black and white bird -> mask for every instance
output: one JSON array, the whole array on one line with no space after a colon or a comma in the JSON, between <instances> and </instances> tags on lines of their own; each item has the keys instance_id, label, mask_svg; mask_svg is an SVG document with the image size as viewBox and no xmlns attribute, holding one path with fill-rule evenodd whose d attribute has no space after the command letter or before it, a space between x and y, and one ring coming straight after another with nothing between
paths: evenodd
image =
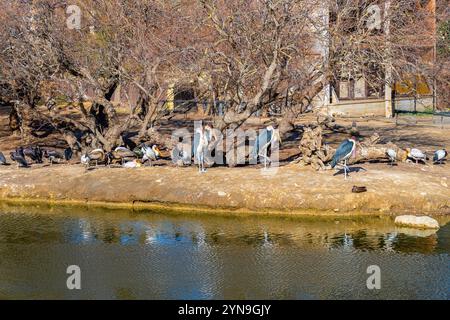
<instances>
[{"instance_id":1,"label":"black and white bird","mask_svg":"<svg viewBox=\"0 0 450 320\"><path fill-rule=\"evenodd\" d=\"M152 161L156 161L159 157L160 155L160 151L156 145L153 145L150 149L150 147L144 144L141 149L143 154L142 161L144 162L149 161L151 167L152 163Z\"/></svg>"},{"instance_id":2,"label":"black and white bird","mask_svg":"<svg viewBox=\"0 0 450 320\"><path fill-rule=\"evenodd\" d=\"M442 150L438 150L434 153L433 162L434 164L438 164L436 163L442 164L444 160L445 160L448 155L447 151L444 149L440 149Z\"/></svg>"},{"instance_id":3,"label":"black and white bird","mask_svg":"<svg viewBox=\"0 0 450 320\"><path fill-rule=\"evenodd\" d=\"M263 129L255 140L254 145L252 150L252 154L251 158L255 161L262 158L264 161L264 167L266 170L268 164L271 160L268 155L269 151L269 148L272 148L276 142L281 143L281 138L279 132L279 130L270 125Z\"/></svg>"},{"instance_id":4,"label":"black and white bird","mask_svg":"<svg viewBox=\"0 0 450 320\"><path fill-rule=\"evenodd\" d=\"M7 165L7 161L3 153L1 151L0 153L0 165Z\"/></svg>"},{"instance_id":5,"label":"black and white bird","mask_svg":"<svg viewBox=\"0 0 450 320\"><path fill-rule=\"evenodd\" d=\"M352 155L354 156L355 155L356 147L356 141L354 138L350 138L341 143L332 159L331 165L332 169L341 164L343 165L345 179L347 179L348 173L350 171L348 166L347 165L348 160Z\"/></svg>"},{"instance_id":6,"label":"black and white bird","mask_svg":"<svg viewBox=\"0 0 450 320\"><path fill-rule=\"evenodd\" d=\"M64 159L64 155L57 151L53 150L45 150L44 153L44 157L48 159L50 163L50 165L53 165L54 162L59 163L60 161L60 160Z\"/></svg>"},{"instance_id":7,"label":"black and white bird","mask_svg":"<svg viewBox=\"0 0 450 320\"><path fill-rule=\"evenodd\" d=\"M426 163L427 158L428 159L426 154L420 150L416 148L410 149L411 148L407 148L407 154L408 158L413 159L417 165L419 161Z\"/></svg>"},{"instance_id":8,"label":"black and white bird","mask_svg":"<svg viewBox=\"0 0 450 320\"><path fill-rule=\"evenodd\" d=\"M397 152L393 149L387 149L386 154L390 161L391 166L393 166L393 165L397 160Z\"/></svg>"}]
</instances>

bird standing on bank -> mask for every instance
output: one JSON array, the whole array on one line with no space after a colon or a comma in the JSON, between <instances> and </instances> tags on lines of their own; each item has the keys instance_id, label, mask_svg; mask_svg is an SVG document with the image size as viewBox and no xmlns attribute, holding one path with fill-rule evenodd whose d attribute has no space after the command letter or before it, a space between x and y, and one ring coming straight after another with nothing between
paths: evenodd
<instances>
[{"instance_id":1,"label":"bird standing on bank","mask_svg":"<svg viewBox=\"0 0 450 320\"><path fill-rule=\"evenodd\" d=\"M24 148L20 147L16 149L16 151L10 153L10 156L11 160L17 163L18 167L29 167L29 166L25 158L25 156L23 152L23 149Z\"/></svg>"},{"instance_id":2,"label":"bird standing on bank","mask_svg":"<svg viewBox=\"0 0 450 320\"><path fill-rule=\"evenodd\" d=\"M408 147L407 152L408 158L413 159L416 163L417 165L419 161L420 161L426 164L426 160L428 159L426 154L420 150L416 148L410 149Z\"/></svg>"},{"instance_id":3,"label":"bird standing on bank","mask_svg":"<svg viewBox=\"0 0 450 320\"><path fill-rule=\"evenodd\" d=\"M0 165L7 165L7 161L3 153L1 151L0 153Z\"/></svg>"},{"instance_id":4,"label":"bird standing on bank","mask_svg":"<svg viewBox=\"0 0 450 320\"><path fill-rule=\"evenodd\" d=\"M440 149L442 150L437 150L434 155L433 159L433 163L436 164L438 164L436 163L442 164L444 160L445 160L448 155L447 151L444 149Z\"/></svg>"},{"instance_id":5,"label":"bird standing on bank","mask_svg":"<svg viewBox=\"0 0 450 320\"><path fill-rule=\"evenodd\" d=\"M60 160L64 159L64 157L60 152L53 150L45 150L44 153L44 157L49 159L50 163L50 165L53 165L54 162L59 163Z\"/></svg>"},{"instance_id":6,"label":"bird standing on bank","mask_svg":"<svg viewBox=\"0 0 450 320\"><path fill-rule=\"evenodd\" d=\"M356 148L356 142L355 138L351 137L353 138L348 139L341 143L341 144L336 151L335 155L334 155L331 163L331 167L334 168L339 164L343 163L344 175L345 179L347 179L348 173L350 170L348 166L347 165L348 160L352 155L355 156Z\"/></svg>"},{"instance_id":7,"label":"bird standing on bank","mask_svg":"<svg viewBox=\"0 0 450 320\"><path fill-rule=\"evenodd\" d=\"M149 161L151 167L152 163L152 161L156 161L159 157L160 156L160 152L159 148L155 145L153 145L150 149L150 147L144 144L141 149L141 150L143 154L142 161L144 162Z\"/></svg>"},{"instance_id":8,"label":"bird standing on bank","mask_svg":"<svg viewBox=\"0 0 450 320\"><path fill-rule=\"evenodd\" d=\"M255 141L252 151L252 159L257 162L259 157L259 159L264 158L264 168L267 169L267 164L273 161L268 157L269 147L272 148L275 142L281 143L281 138L279 132L279 130L270 125L263 129L258 136Z\"/></svg>"},{"instance_id":9,"label":"bird standing on bank","mask_svg":"<svg viewBox=\"0 0 450 320\"><path fill-rule=\"evenodd\" d=\"M387 149L386 154L388 157L390 161L391 167L396 162L397 158L397 152L393 149Z\"/></svg>"},{"instance_id":10,"label":"bird standing on bank","mask_svg":"<svg viewBox=\"0 0 450 320\"><path fill-rule=\"evenodd\" d=\"M196 159L198 164L199 172L202 173L206 172L206 169L204 167L205 160L208 149L209 141L208 136L203 127L200 127L196 129L194 137L194 145L193 147L194 155Z\"/></svg>"},{"instance_id":11,"label":"bird standing on bank","mask_svg":"<svg viewBox=\"0 0 450 320\"><path fill-rule=\"evenodd\" d=\"M105 152L101 149L95 149L81 156L81 163L85 165L87 167L89 167L91 162L93 161L95 162L95 166L98 166L98 162L104 162L106 161L106 157Z\"/></svg>"},{"instance_id":12,"label":"bird standing on bank","mask_svg":"<svg viewBox=\"0 0 450 320\"><path fill-rule=\"evenodd\" d=\"M64 157L67 162L71 160L73 156L73 151L71 147L69 147L64 150Z\"/></svg>"}]
</instances>

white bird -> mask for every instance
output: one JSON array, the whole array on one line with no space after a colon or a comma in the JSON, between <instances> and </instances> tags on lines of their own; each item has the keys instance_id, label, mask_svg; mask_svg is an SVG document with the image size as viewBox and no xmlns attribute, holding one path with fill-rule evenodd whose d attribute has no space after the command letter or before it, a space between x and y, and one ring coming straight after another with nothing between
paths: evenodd
<instances>
[{"instance_id":1,"label":"white bird","mask_svg":"<svg viewBox=\"0 0 450 320\"><path fill-rule=\"evenodd\" d=\"M393 149L387 149L386 154L390 160L391 161L391 165L392 167L395 161L396 163L397 156L397 152Z\"/></svg>"},{"instance_id":2,"label":"white bird","mask_svg":"<svg viewBox=\"0 0 450 320\"><path fill-rule=\"evenodd\" d=\"M141 161L135 159L135 160L127 162L122 165L124 169L125 168L138 168L142 166Z\"/></svg>"},{"instance_id":3,"label":"white bird","mask_svg":"<svg viewBox=\"0 0 450 320\"><path fill-rule=\"evenodd\" d=\"M86 167L89 166L90 160L90 159L87 154L83 154L81 157L81 164L85 165Z\"/></svg>"},{"instance_id":4,"label":"white bird","mask_svg":"<svg viewBox=\"0 0 450 320\"><path fill-rule=\"evenodd\" d=\"M434 155L433 159L433 163L435 164L437 163L442 164L444 160L447 156L448 154L446 150L444 149L440 149L442 150L437 150Z\"/></svg>"},{"instance_id":5,"label":"white bird","mask_svg":"<svg viewBox=\"0 0 450 320\"><path fill-rule=\"evenodd\" d=\"M208 150L209 141L207 133L205 131L209 129L204 130L203 127L200 127L196 129L196 137L194 137L194 150L196 159L197 159L199 171L201 173L207 171L204 167L204 165L206 154Z\"/></svg>"},{"instance_id":6,"label":"white bird","mask_svg":"<svg viewBox=\"0 0 450 320\"><path fill-rule=\"evenodd\" d=\"M419 161L422 161L424 163L426 163L427 157L425 153L420 150L416 148L410 149L408 147L407 151L408 153L408 157L416 161L416 165Z\"/></svg>"},{"instance_id":7,"label":"white bird","mask_svg":"<svg viewBox=\"0 0 450 320\"><path fill-rule=\"evenodd\" d=\"M152 161L156 161L159 157L160 155L160 151L156 145L154 145L150 148L149 146L145 145L143 145L141 149L142 153L144 154L142 160L144 162L148 160L150 164L150 166L152 165Z\"/></svg>"}]
</instances>

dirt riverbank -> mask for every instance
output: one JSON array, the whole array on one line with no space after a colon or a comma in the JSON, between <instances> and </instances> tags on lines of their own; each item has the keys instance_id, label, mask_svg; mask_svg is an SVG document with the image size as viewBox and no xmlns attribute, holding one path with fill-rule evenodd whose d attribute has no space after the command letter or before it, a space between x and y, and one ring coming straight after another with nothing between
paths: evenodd
<instances>
[{"instance_id":1,"label":"dirt riverbank","mask_svg":"<svg viewBox=\"0 0 450 320\"><path fill-rule=\"evenodd\" d=\"M89 171L79 165L36 166L26 169L19 169L14 166L5 166L0 168L0 201L19 202L40 201L38 202L85 204L139 208L149 208L157 206L166 206L190 210L244 213L321 214L343 215L366 214L419 214L446 215L450 214L450 171L447 166L435 166L408 164L400 164L395 167L381 163L358 165L353 167L358 172L352 172L349 180L344 180L342 174L335 175L335 171L327 171L317 172L309 168L301 168L295 165L287 165L279 168L275 174L266 174L259 168L254 167L240 168L210 168L205 174L199 174L194 167L182 168L156 166L131 169L100 167ZM356 194L351 192L353 185L368 187L366 193Z\"/></svg>"}]
</instances>

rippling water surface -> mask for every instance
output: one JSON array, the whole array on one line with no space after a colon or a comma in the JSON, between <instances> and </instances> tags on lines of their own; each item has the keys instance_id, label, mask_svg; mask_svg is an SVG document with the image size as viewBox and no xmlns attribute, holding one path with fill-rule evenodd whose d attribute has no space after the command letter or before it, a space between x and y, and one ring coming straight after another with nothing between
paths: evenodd
<instances>
[{"instance_id":1,"label":"rippling water surface","mask_svg":"<svg viewBox=\"0 0 450 320\"><path fill-rule=\"evenodd\" d=\"M139 212L116 210L48 208L20 208L2 207L0 214L0 298L73 299L78 298L127 299L392 299L448 299L450 290L449 256L450 246L450 229L448 224L436 232L396 228L391 218L308 218L203 216L191 214L171 214L145 211ZM71 291L66 288L66 268L70 265L77 265L81 267L82 290ZM381 290L367 290L366 281L369 276L366 272L368 265L378 265L381 269Z\"/></svg>"}]
</instances>

